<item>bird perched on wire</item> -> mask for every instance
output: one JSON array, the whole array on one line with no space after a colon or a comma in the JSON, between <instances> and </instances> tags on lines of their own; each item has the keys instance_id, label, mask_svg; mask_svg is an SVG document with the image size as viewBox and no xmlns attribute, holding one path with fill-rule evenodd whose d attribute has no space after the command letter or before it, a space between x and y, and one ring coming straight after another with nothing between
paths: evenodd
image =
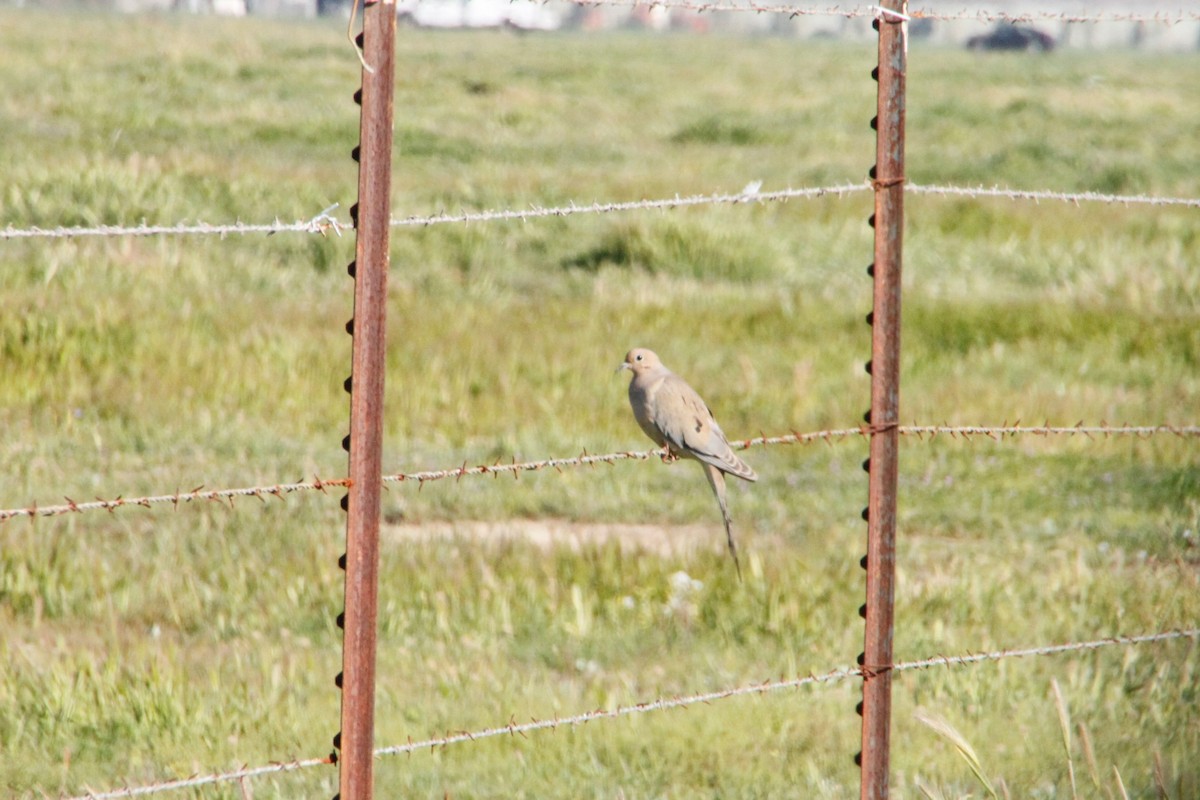
<instances>
[{"instance_id":1,"label":"bird perched on wire","mask_svg":"<svg viewBox=\"0 0 1200 800\"><path fill-rule=\"evenodd\" d=\"M665 463L683 457L699 461L720 507L727 536L728 547L741 581L741 569L726 500L725 473L753 482L758 479L755 471L734 454L725 435L700 395L681 378L665 367L654 352L643 348L636 348L628 352L618 370L631 370L632 376L628 390L629 400L636 420L644 432L658 445L667 448L662 457Z\"/></svg>"}]
</instances>

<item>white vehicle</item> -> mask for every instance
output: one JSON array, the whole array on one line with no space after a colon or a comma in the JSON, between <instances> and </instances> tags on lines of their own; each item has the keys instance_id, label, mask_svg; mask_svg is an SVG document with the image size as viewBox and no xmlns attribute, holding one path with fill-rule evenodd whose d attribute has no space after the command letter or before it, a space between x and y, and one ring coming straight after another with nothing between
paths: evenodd
<instances>
[{"instance_id":1,"label":"white vehicle","mask_svg":"<svg viewBox=\"0 0 1200 800\"><path fill-rule=\"evenodd\" d=\"M492 28L509 27L520 30L556 30L562 26L562 14L534 0L402 0L397 5L397 12L401 20L407 21L419 27L434 28Z\"/></svg>"}]
</instances>

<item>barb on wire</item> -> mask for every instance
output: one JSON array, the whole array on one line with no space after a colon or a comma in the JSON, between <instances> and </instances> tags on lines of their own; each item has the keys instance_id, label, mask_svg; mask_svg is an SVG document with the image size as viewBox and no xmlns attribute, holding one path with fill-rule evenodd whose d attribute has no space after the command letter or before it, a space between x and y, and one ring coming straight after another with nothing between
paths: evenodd
<instances>
[{"instance_id":1,"label":"barb on wire","mask_svg":"<svg viewBox=\"0 0 1200 800\"><path fill-rule=\"evenodd\" d=\"M792 17L821 16L847 18L873 18L879 14L879 5L843 6L815 6L783 3L775 4L733 0L616 0L567 0L573 4L583 7L645 7L701 13L724 12L748 12L758 14L777 14ZM1183 21L1200 19L1200 12L1182 8L1168 12L1110 12L1070 13L1047 10L1016 13L983 9L946 12L929 9L909 9L908 18L941 21L1019 22L1052 21L1076 23L1093 22L1129 22L1175 24Z\"/></svg>"},{"instance_id":2,"label":"barb on wire","mask_svg":"<svg viewBox=\"0 0 1200 800\"><path fill-rule=\"evenodd\" d=\"M897 10L877 5L873 5L868 8L873 12L876 19L890 18L906 22L911 21L911 17Z\"/></svg>"},{"instance_id":3,"label":"barb on wire","mask_svg":"<svg viewBox=\"0 0 1200 800\"><path fill-rule=\"evenodd\" d=\"M78 502L66 497L67 503L54 505L34 505L22 508L0 509L0 523L16 517L46 517L97 510L114 511L119 508L165 504L177 505L198 500L229 501L242 497L255 497L261 500L268 496L280 498L293 492L349 486L350 478L339 478L229 489L203 490L203 486L190 491L152 496ZM974 437L987 437L997 441L1022 435L1043 436L1085 436L1089 438L1123 436L1148 437L1165 434L1188 438L1200 436L1200 425L1111 426L1106 424L1087 426L1081 422L1073 426L1023 426L1019 424L994 426L910 425L897 428L902 436L914 436L921 440L942 436L969 440ZM462 465L454 468L387 474L380 479L386 483L415 482L422 486L427 482L470 476L512 474L554 468L590 466L627 460L643 461L663 454L659 448L645 451L627 451L604 454L583 454L579 456L473 466ZM869 438L873 432L871 426L863 425L859 427L749 438L730 442L735 449L764 446L837 442L852 437Z\"/></svg>"},{"instance_id":4,"label":"barb on wire","mask_svg":"<svg viewBox=\"0 0 1200 800\"><path fill-rule=\"evenodd\" d=\"M978 187L937 186L914 184L906 184L906 190L914 193L946 196L987 197L1005 198L1015 200L1031 200L1038 202L1045 200L1060 201L1077 205L1088 202L1126 205L1177 206L1200 208L1200 198L1166 197L1143 195L1118 195L1090 192L1073 193L1044 190L1018 190L995 187L988 188Z\"/></svg>"},{"instance_id":5,"label":"barb on wire","mask_svg":"<svg viewBox=\"0 0 1200 800\"><path fill-rule=\"evenodd\" d=\"M341 203L335 202L328 206L315 216L308 223L308 231L320 233L324 234L325 230L332 229L340 238L342 225L335 217L331 216L331 212L337 209Z\"/></svg>"},{"instance_id":6,"label":"barb on wire","mask_svg":"<svg viewBox=\"0 0 1200 800\"><path fill-rule=\"evenodd\" d=\"M1184 629L1155 633L1125 636L1121 635L1087 641L950 656L940 656L882 666L846 667L789 679L773 680L691 695L666 697L633 705L588 711L570 716L519 723L512 716L505 724L474 731L463 731L376 749L376 757L405 754L505 735L525 737L527 732L583 725L589 722L704 704L735 697L837 682L863 676L870 670L889 669L896 672L969 665L1012 658L1052 655L1093 650L1114 646L1130 646L1179 639L1200 637L1200 629ZM272 773L330 764L330 758L303 760L233 771L104 792L92 792L65 800L113 800L260 776Z\"/></svg>"}]
</instances>

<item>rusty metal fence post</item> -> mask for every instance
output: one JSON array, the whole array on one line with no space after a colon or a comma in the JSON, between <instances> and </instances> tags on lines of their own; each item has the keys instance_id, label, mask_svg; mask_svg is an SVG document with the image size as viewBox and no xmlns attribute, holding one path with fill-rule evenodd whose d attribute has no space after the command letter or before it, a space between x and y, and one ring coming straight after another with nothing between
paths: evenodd
<instances>
[{"instance_id":1,"label":"rusty metal fence post","mask_svg":"<svg viewBox=\"0 0 1200 800\"><path fill-rule=\"evenodd\" d=\"M351 154L359 163L358 201L350 212L357 231L355 259L348 268L355 282L353 318L346 325L353 339L351 376L345 386L351 397L350 432L343 444L349 452L349 489L341 504L347 513L346 552L340 563L345 570L345 609L338 622L343 629L343 669L336 682L342 690L341 728L334 741L340 771L339 800L369 800L373 793L373 770L378 568L385 360L387 271L389 264L391 161L393 135L396 14L395 0L365 0L362 34L356 39L363 57L362 88L354 97L361 106L359 146Z\"/></svg>"},{"instance_id":2,"label":"rusty metal fence post","mask_svg":"<svg viewBox=\"0 0 1200 800\"><path fill-rule=\"evenodd\" d=\"M872 357L866 368L871 375L871 405L867 419L870 426L869 482L867 554L862 565L866 568L866 603L861 610L866 622L864 651L860 657L863 674L861 777L861 800L883 800L889 793L891 690L893 655L895 550L899 423L901 269L904 177L905 84L907 51L907 0L886 0L873 23L878 33L878 65L872 76L878 81L877 114L871 125L877 130L877 156L870 174L875 192L874 212L870 221L874 231L874 261L869 271L874 280L873 308L867 320L872 327Z\"/></svg>"}]
</instances>

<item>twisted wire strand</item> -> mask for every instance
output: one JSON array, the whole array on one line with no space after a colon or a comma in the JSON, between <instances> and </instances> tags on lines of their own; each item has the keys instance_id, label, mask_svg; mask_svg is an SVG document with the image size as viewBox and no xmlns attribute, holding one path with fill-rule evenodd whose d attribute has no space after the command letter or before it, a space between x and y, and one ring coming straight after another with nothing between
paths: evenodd
<instances>
[{"instance_id":1,"label":"twisted wire strand","mask_svg":"<svg viewBox=\"0 0 1200 800\"><path fill-rule=\"evenodd\" d=\"M227 489L205 490L201 487L185 492L128 498L121 496L110 500L100 499L84 502L76 502L68 497L66 503L46 506L33 505L25 508L0 510L0 523L16 517L45 517L100 510L112 511L133 506L148 508L156 504L169 504L177 508L181 504L204 500L217 502L227 501L232 505L233 499L241 497L254 497L262 501L269 496L279 498L298 491L313 490L323 491L330 487L346 487L351 483L347 477L327 480L315 478L309 481Z\"/></svg>"},{"instance_id":2,"label":"twisted wire strand","mask_svg":"<svg viewBox=\"0 0 1200 800\"><path fill-rule=\"evenodd\" d=\"M980 198L1005 198L1013 200L1056 201L1080 205L1084 203L1099 203L1129 206L1144 205L1164 207L1173 206L1200 208L1200 198L1170 197L1143 195L1122 195L1091 192L1058 192L1046 190L1023 190L998 187L970 187L906 184L906 190L918 194Z\"/></svg>"},{"instance_id":3,"label":"twisted wire strand","mask_svg":"<svg viewBox=\"0 0 1200 800\"><path fill-rule=\"evenodd\" d=\"M814 199L827 196L839 197L870 190L869 183L857 184L844 184L810 188L790 188L763 192L756 189L735 193L716 193L634 201L603 202L581 205L572 202L564 206L552 207L533 206L528 209L506 209L413 216L391 220L394 226L428 226L438 224L501 221L526 221L540 218L569 216L581 214L608 213L633 210L661 210L706 205L757 202L783 202L793 199Z\"/></svg>"},{"instance_id":4,"label":"twisted wire strand","mask_svg":"<svg viewBox=\"0 0 1200 800\"><path fill-rule=\"evenodd\" d=\"M821 187L789 188L766 192L717 193L631 201L597 202L589 204L570 203L555 207L532 206L524 209L501 209L415 215L391 220L392 226L427 226L439 224L502 221L525 221L542 218L639 210L669 209L704 205L752 202L782 202L792 199L813 199L828 196L841 196L869 190L869 184L848 184ZM311 220L296 222L210 224L204 223L169 225L111 225L47 228L36 227L21 229L10 226L0 231L0 239L43 238L55 239L85 237L177 235L221 235L294 232L325 234L330 229L340 236L342 229L352 229L354 224L329 216L335 204Z\"/></svg>"},{"instance_id":5,"label":"twisted wire strand","mask_svg":"<svg viewBox=\"0 0 1200 800\"><path fill-rule=\"evenodd\" d=\"M228 235L262 233L270 234L286 232L317 232L310 229L307 223L241 223L212 224L200 222L168 225L152 225L148 224L128 225L64 226L52 228L33 227L27 228L16 228L11 225L0 231L0 239L23 239L40 238L55 239L92 237L184 235L215 235L223 237ZM345 223L339 223L339 227L346 227Z\"/></svg>"},{"instance_id":6,"label":"twisted wire strand","mask_svg":"<svg viewBox=\"0 0 1200 800\"><path fill-rule=\"evenodd\" d=\"M19 517L36 518L101 510L114 511L121 508L169 504L175 507L200 500L233 502L236 498L253 497L264 501L267 496L280 498L296 492L349 486L350 478L322 479L318 477L308 481L229 489L207 490L199 487L190 491L139 497L77 502L68 497L65 504L31 506L0 510L0 523ZM1165 434L1188 438L1200 436L1200 426L1155 425L1149 426L1112 426L1104 424L1088 426L1081 422L1074 426L1024 426L1020 425L984 426L917 425L896 427L900 435L915 437L922 440L943 436L966 441L982 436L997 441L1018 436L1083 436L1090 439L1129 436L1144 438ZM390 474L380 477L384 483L415 482L422 486L427 482L476 476L510 474L516 479L521 472L610 464L626 460L643 461L662 454L661 448L645 451L628 451L557 458L521 462L499 463L443 469ZM822 442L829 444L853 437L870 438L874 429L865 425L860 427L758 437L732 441L731 446L738 449L760 446L803 444Z\"/></svg>"},{"instance_id":7,"label":"twisted wire strand","mask_svg":"<svg viewBox=\"0 0 1200 800\"><path fill-rule=\"evenodd\" d=\"M113 800L195 788L232 781L240 781L322 765L329 765L334 763L331 757L295 760L208 774L197 774L190 777L137 786L128 786L116 789L101 791L89 791L68 800Z\"/></svg>"},{"instance_id":8,"label":"twisted wire strand","mask_svg":"<svg viewBox=\"0 0 1200 800\"><path fill-rule=\"evenodd\" d=\"M1186 629L1129 636L1116 636L1088 641L1004 650L954 656L938 656L886 666L842 667L825 673L787 679L772 680L693 695L662 698L636 705L594 710L566 717L517 723L511 719L508 724L476 731L451 733L429 739L376 749L376 756L403 754L502 735L522 735L526 732L585 724L590 721L709 703L733 697L799 688L806 685L830 683L887 671L900 672L927 669L939 666L960 666L1007 659L1094 650L1115 645L1134 645L1200 636L1200 629Z\"/></svg>"},{"instance_id":9,"label":"twisted wire strand","mask_svg":"<svg viewBox=\"0 0 1200 800\"><path fill-rule=\"evenodd\" d=\"M1000 660L1098 650L1106 647L1139 645L1200 636L1200 629L1181 629L1140 635L1120 635L1086 641L949 656L939 656L881 666L845 667L822 673L788 679L771 680L714 691L681 696L664 697L634 705L588 711L569 716L518 723L512 716L506 724L473 731L448 732L444 735L375 749L375 757L383 757L436 749L506 735L513 737L536 731L578 726L594 721L705 704L740 696L769 693L811 685L828 684L887 671L902 672L941 667L963 666ZM331 758L315 758L230 771L101 792L91 792L64 800L114 800L255 777L333 763Z\"/></svg>"},{"instance_id":10,"label":"twisted wire strand","mask_svg":"<svg viewBox=\"0 0 1200 800\"><path fill-rule=\"evenodd\" d=\"M136 226L122 225L111 225L60 227L49 229L35 227L20 229L9 226L0 231L0 239L41 238L68 238L122 236L189 235L218 235L222 237L233 234L263 233L269 235L284 232L300 232L325 234L331 230L340 237L342 229L352 227L330 215L341 205L335 202L307 221L284 223L277 218L273 223L244 223L212 224L201 222L170 225L151 225L144 222Z\"/></svg>"},{"instance_id":11,"label":"twisted wire strand","mask_svg":"<svg viewBox=\"0 0 1200 800\"><path fill-rule=\"evenodd\" d=\"M1143 12L1107 12L1073 13L1042 10L1017 13L987 10L946 12L920 8L908 11L910 18L937 21L969 21L1014 23L1033 22L1095 23L1102 22L1131 22L1153 24L1173 25L1185 21L1200 19L1200 13L1194 9L1179 8L1174 10L1149 13Z\"/></svg>"},{"instance_id":12,"label":"twisted wire strand","mask_svg":"<svg viewBox=\"0 0 1200 800\"><path fill-rule=\"evenodd\" d=\"M543 218L640 210L665 210L706 205L760 202L785 202L792 199L814 199L824 197L842 197L872 189L868 183L805 188L786 188L777 191L703 194L633 201L598 202L589 204L569 203L563 206L434 213L393 219L390 224L397 227L423 227L444 224L481 223L503 221L529 221ZM88 227L28 228L21 229L10 226L0 231L0 239L57 239L87 237L183 235L244 235L258 233L272 234L287 232L318 233L324 235L331 230L340 236L343 229L352 229L352 223L329 216L328 210L310 220L292 223L254 223L153 225L104 225ZM1010 189L998 187L972 187L906 184L906 190L921 194L978 198L1005 198L1014 200L1055 201L1079 205L1091 203L1199 208L1200 198Z\"/></svg>"}]
</instances>

